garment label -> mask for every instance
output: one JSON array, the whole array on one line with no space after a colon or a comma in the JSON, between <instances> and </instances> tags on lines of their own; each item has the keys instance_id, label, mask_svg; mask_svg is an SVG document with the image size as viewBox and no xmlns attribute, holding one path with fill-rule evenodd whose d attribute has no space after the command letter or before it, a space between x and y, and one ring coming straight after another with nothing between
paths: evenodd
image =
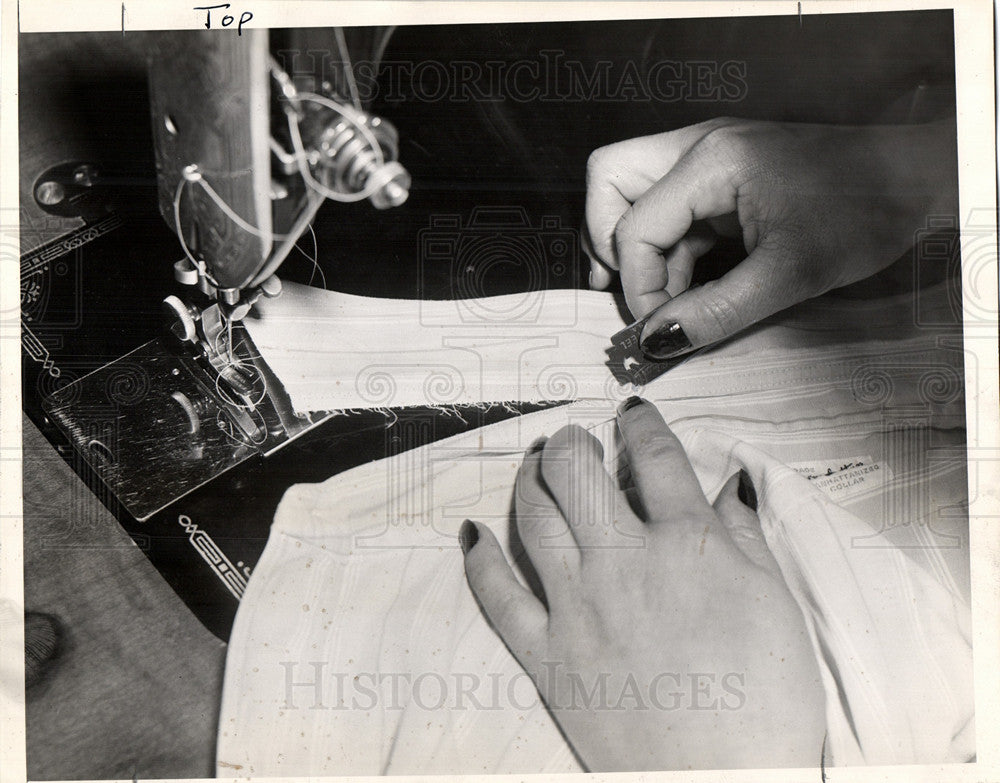
<instances>
[{"instance_id":1,"label":"garment label","mask_svg":"<svg viewBox=\"0 0 1000 783\"><path fill-rule=\"evenodd\" d=\"M892 471L884 461L875 461L871 455L861 455L850 458L824 461L790 463L789 467L812 482L835 500L848 500L867 493L879 490L892 478Z\"/></svg>"}]
</instances>

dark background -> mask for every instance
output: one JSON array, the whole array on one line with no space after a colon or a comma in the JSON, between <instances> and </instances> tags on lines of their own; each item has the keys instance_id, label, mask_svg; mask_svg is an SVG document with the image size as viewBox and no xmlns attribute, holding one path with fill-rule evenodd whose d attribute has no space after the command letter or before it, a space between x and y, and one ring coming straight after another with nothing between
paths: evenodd
<instances>
[{"instance_id":1,"label":"dark background","mask_svg":"<svg viewBox=\"0 0 1000 783\"><path fill-rule=\"evenodd\" d=\"M420 234L441 216L455 218L466 233L475 207L518 207L536 233L544 224L575 233L583 217L585 163L593 148L630 137L672 129L721 115L777 120L859 124L924 121L954 111L953 25L950 11L690 20L406 27L397 29L385 52L386 73L433 59L449 69L455 62L545 65L545 52L557 51L589 74L606 62L613 87L627 67L645 79L659 61L677 62L690 80L676 100L634 99L614 90L589 97L465 100L456 85L442 98L434 81L380 80L371 108L398 127L402 161L414 178L410 198L402 207L379 213L366 204L325 204L315 224L320 257L329 288L369 296L447 298L470 293L456 288L453 266L445 260L423 263ZM280 494L293 482L319 481L353 465L393 453L405 441L441 438L466 428L458 420L418 410L402 413L402 422L388 431L380 413L338 418L268 460L253 459L144 523L134 522L108 495L41 413L41 397L162 333L162 297L177 292L170 265L181 255L177 241L158 213L144 56L157 33L101 34L21 34L20 44L21 265L62 237L114 214L122 224L44 269L45 302L32 304L31 329L64 371L56 381L30 356L22 362L26 412L107 504L179 594L215 634L226 639L236 603L194 553L175 520L182 513L199 522L234 561L257 562ZM39 209L32 196L35 182L49 168L68 161L92 162L101 173L93 202L84 216L54 216ZM527 270L514 263L482 280L482 294L524 290ZM689 76L698 62L714 74L726 63L737 63L745 90L725 91L718 83ZM545 287L585 286L587 264L577 260L549 271ZM704 275L739 258L740 248L722 244L700 268ZM306 281L311 270L304 258L293 256L281 269L282 278ZM466 411L470 428L507 414ZM545 89L544 80L521 82Z\"/></svg>"}]
</instances>

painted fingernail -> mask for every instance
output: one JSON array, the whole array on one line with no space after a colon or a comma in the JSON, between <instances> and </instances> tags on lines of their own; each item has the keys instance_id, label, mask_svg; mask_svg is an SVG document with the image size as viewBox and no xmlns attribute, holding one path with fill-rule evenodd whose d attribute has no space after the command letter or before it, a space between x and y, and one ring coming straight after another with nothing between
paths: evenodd
<instances>
[{"instance_id":1,"label":"painted fingernail","mask_svg":"<svg viewBox=\"0 0 1000 783\"><path fill-rule=\"evenodd\" d=\"M756 492L749 474L745 470L741 469L739 475L737 493L739 500L744 504L756 512L758 502Z\"/></svg>"},{"instance_id":2,"label":"painted fingernail","mask_svg":"<svg viewBox=\"0 0 1000 783\"><path fill-rule=\"evenodd\" d=\"M647 358L654 361L669 359L692 348L692 344L678 322L666 322L641 341L640 348Z\"/></svg>"},{"instance_id":3,"label":"painted fingernail","mask_svg":"<svg viewBox=\"0 0 1000 783\"><path fill-rule=\"evenodd\" d=\"M467 554L478 541L479 537L479 533L478 529L474 523L467 519L461 525L458 536L460 545L464 554Z\"/></svg>"},{"instance_id":4,"label":"painted fingernail","mask_svg":"<svg viewBox=\"0 0 1000 783\"><path fill-rule=\"evenodd\" d=\"M525 453L526 456L543 451L547 441L547 436L538 436L529 446Z\"/></svg>"},{"instance_id":5,"label":"painted fingernail","mask_svg":"<svg viewBox=\"0 0 1000 783\"><path fill-rule=\"evenodd\" d=\"M636 407L644 402L644 400L637 396L631 396L618 406L618 414L619 416Z\"/></svg>"}]
</instances>

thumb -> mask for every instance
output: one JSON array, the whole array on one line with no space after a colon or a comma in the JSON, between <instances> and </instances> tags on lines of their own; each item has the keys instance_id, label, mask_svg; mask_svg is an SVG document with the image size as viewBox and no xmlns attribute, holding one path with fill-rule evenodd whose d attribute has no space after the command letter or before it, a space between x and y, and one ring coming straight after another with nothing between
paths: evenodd
<instances>
[{"instance_id":1,"label":"thumb","mask_svg":"<svg viewBox=\"0 0 1000 783\"><path fill-rule=\"evenodd\" d=\"M823 292L818 277L809 274L808 260L794 258L762 242L745 260L718 279L685 291L663 304L648 317L641 336L641 349L652 360L663 360L724 339L773 314Z\"/></svg>"},{"instance_id":2,"label":"thumb","mask_svg":"<svg viewBox=\"0 0 1000 783\"><path fill-rule=\"evenodd\" d=\"M468 583L490 623L519 663L529 672L533 671L532 662L544 660L544 649L548 616L544 607L536 596L518 581L506 559L494 534L486 526L467 520L461 526L459 537L465 556L465 568Z\"/></svg>"}]
</instances>

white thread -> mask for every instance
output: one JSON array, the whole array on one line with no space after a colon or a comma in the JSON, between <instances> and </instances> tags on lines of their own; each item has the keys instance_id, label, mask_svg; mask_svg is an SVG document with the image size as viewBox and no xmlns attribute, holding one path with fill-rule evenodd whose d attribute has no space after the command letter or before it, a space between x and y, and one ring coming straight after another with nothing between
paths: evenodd
<instances>
[{"instance_id":1,"label":"white thread","mask_svg":"<svg viewBox=\"0 0 1000 783\"><path fill-rule=\"evenodd\" d=\"M200 185L215 203L231 221L235 223L246 232L269 241L286 239L288 235L279 235L272 232L265 232L245 220L231 208L204 177L194 163L184 168L183 176L186 181Z\"/></svg>"},{"instance_id":2,"label":"white thread","mask_svg":"<svg viewBox=\"0 0 1000 783\"><path fill-rule=\"evenodd\" d=\"M357 112L351 107L336 102L319 94L308 92L303 92L296 95L300 100L317 103L330 109L341 115L364 135L375 154L380 166L384 164L384 157L379 143L372 130L356 116Z\"/></svg>"},{"instance_id":3,"label":"white thread","mask_svg":"<svg viewBox=\"0 0 1000 783\"><path fill-rule=\"evenodd\" d=\"M199 272L199 274L206 278L215 286L215 282L211 277L208 272L204 262L194 257L187 244L181 224L180 217L180 203L183 190L188 182L187 178L182 176L175 191L175 196L173 202L173 206L175 229L183 251L188 259Z\"/></svg>"},{"instance_id":4,"label":"white thread","mask_svg":"<svg viewBox=\"0 0 1000 783\"><path fill-rule=\"evenodd\" d=\"M297 163L300 173L307 185L317 193L332 200L344 203L353 203L367 199L377 191L378 187L376 183L357 193L350 193L332 190L328 188L313 177L306 163L307 154L304 148L298 126L298 120L293 111L287 111L289 130Z\"/></svg>"},{"instance_id":5,"label":"white thread","mask_svg":"<svg viewBox=\"0 0 1000 783\"><path fill-rule=\"evenodd\" d=\"M307 227L311 235L313 243L313 253L310 257L296 242L295 248L312 263L312 270L307 285L311 286L317 272L319 272L323 289L327 290L328 286L324 271L318 262L318 244L315 232L311 225Z\"/></svg>"},{"instance_id":6,"label":"white thread","mask_svg":"<svg viewBox=\"0 0 1000 783\"><path fill-rule=\"evenodd\" d=\"M356 81L353 72L352 62L349 53L343 28L339 27L334 29L334 33L343 63L344 69L352 99L352 101L357 109L361 112L361 103Z\"/></svg>"},{"instance_id":7,"label":"white thread","mask_svg":"<svg viewBox=\"0 0 1000 783\"><path fill-rule=\"evenodd\" d=\"M384 53L390 39L396 28L395 26L388 26L385 30L381 39L373 52L373 65L375 73L377 74Z\"/></svg>"},{"instance_id":8,"label":"white thread","mask_svg":"<svg viewBox=\"0 0 1000 783\"><path fill-rule=\"evenodd\" d=\"M319 208L324 202L321 194L310 191L307 197L308 202L293 227L287 238L274 252L262 269L251 282L251 286L259 285L278 269L280 265L290 252L292 248L313 220Z\"/></svg>"}]
</instances>

